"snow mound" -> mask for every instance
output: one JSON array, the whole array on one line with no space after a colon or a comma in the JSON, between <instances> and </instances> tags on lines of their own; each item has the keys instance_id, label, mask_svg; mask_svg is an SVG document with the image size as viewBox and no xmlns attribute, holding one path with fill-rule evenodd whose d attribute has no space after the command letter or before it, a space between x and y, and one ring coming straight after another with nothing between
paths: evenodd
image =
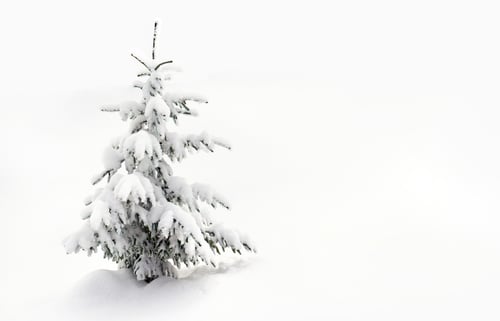
<instances>
[{"instance_id":1,"label":"snow mound","mask_svg":"<svg viewBox=\"0 0 500 321\"><path fill-rule=\"evenodd\" d=\"M245 273L251 273L251 269L240 269L249 262L238 255L238 261L220 265L218 269L199 269L190 275L189 270L184 277L180 279L161 277L148 284L144 282L138 282L130 270L124 269L115 271L109 270L97 270L87 275L74 286L67 295L57 316L62 319L67 315L69 320L120 320L155 319L162 315L167 320L193 320L200 316L200 312L204 310L209 312L217 307L212 301L218 297L217 293L227 291L223 289L228 286L232 288L231 292L235 293L233 287L241 286L237 292L240 297L241 305L246 304L245 286L240 283L246 284ZM213 315L215 319L215 310Z\"/></svg>"}]
</instances>

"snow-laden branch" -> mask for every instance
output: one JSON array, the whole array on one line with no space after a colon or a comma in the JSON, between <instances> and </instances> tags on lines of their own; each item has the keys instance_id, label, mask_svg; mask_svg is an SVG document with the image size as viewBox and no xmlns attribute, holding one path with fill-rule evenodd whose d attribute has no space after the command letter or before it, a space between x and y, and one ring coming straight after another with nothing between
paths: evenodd
<instances>
[{"instance_id":1,"label":"snow-laden branch","mask_svg":"<svg viewBox=\"0 0 500 321\"><path fill-rule=\"evenodd\" d=\"M215 265L215 260L214 255L201 230L202 226L199 226L191 214L185 211L177 205L171 203L167 203L161 216L158 223L158 228L170 243L174 261L178 267L182 263L192 262L194 265L198 260Z\"/></svg>"},{"instance_id":2,"label":"snow-laden branch","mask_svg":"<svg viewBox=\"0 0 500 321\"><path fill-rule=\"evenodd\" d=\"M255 247L247 236L238 232L233 228L229 228L222 223L218 223L207 227L206 231L207 237L209 244L214 244L217 248L220 246L223 252L226 248L230 248L233 252L241 254L241 251L244 249L249 251L256 252L256 248Z\"/></svg>"},{"instance_id":3,"label":"snow-laden branch","mask_svg":"<svg viewBox=\"0 0 500 321\"><path fill-rule=\"evenodd\" d=\"M67 253L77 252L81 249L87 251L89 255L97 250L97 247L99 243L95 237L94 232L91 227L89 222L87 221L80 229L71 235L66 238L63 242L65 248Z\"/></svg>"},{"instance_id":4,"label":"snow-laden branch","mask_svg":"<svg viewBox=\"0 0 500 321\"><path fill-rule=\"evenodd\" d=\"M211 152L214 152L215 148L217 145L231 150L230 144L223 139L210 136L208 133L204 132L198 135L188 135L184 136L173 132L167 132L165 140L161 142L164 153L172 160L180 161L186 157L188 151L194 151L203 150Z\"/></svg>"},{"instance_id":5,"label":"snow-laden branch","mask_svg":"<svg viewBox=\"0 0 500 321\"><path fill-rule=\"evenodd\" d=\"M229 202L220 194L216 192L213 188L208 185L199 183L195 183L191 185L192 192L194 197L199 200L205 202L214 208L217 208L218 204L229 210L230 206Z\"/></svg>"},{"instance_id":6,"label":"snow-laden branch","mask_svg":"<svg viewBox=\"0 0 500 321\"><path fill-rule=\"evenodd\" d=\"M137 81L136 83L138 88L140 88L150 96L146 104L133 101L127 101L117 105L110 105L101 107L101 111L108 112L118 112L123 120L134 119L147 113L148 107L153 101L154 109L163 111L157 115L161 117L172 118L176 123L179 115L186 115L197 116L198 112L192 107L187 105L189 101L200 103L207 103L207 100L203 96L190 93L172 93L164 94L161 96L157 95L163 86L161 79L153 83L152 80L144 82Z\"/></svg>"},{"instance_id":7,"label":"snow-laden branch","mask_svg":"<svg viewBox=\"0 0 500 321\"><path fill-rule=\"evenodd\" d=\"M211 186L199 183L189 184L184 178L176 176L165 177L165 188L167 199L180 205L185 205L192 211L201 211L198 202L204 202L215 208L220 205L227 209L231 209L229 203L222 195L218 193Z\"/></svg>"},{"instance_id":8,"label":"snow-laden branch","mask_svg":"<svg viewBox=\"0 0 500 321\"><path fill-rule=\"evenodd\" d=\"M156 137L145 130L141 130L129 136L124 140L122 148L127 156L133 156L136 161L140 161L144 159L144 157L148 156L151 158L160 158L162 154L161 146Z\"/></svg>"},{"instance_id":9,"label":"snow-laden branch","mask_svg":"<svg viewBox=\"0 0 500 321\"><path fill-rule=\"evenodd\" d=\"M154 205L156 200L153 187L150 181L139 172L136 172L122 177L114 189L114 193L117 199L123 202L131 202L135 204L143 203L144 204L150 203Z\"/></svg>"}]
</instances>

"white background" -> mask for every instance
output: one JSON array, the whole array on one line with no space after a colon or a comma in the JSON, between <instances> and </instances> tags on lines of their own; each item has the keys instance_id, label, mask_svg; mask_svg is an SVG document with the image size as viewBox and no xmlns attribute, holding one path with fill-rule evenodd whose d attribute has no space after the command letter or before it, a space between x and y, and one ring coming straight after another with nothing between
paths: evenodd
<instances>
[{"instance_id":1,"label":"white background","mask_svg":"<svg viewBox=\"0 0 500 321\"><path fill-rule=\"evenodd\" d=\"M1 141L0 180L0 320L136 319L146 314L153 320L279 320L500 320L500 236L499 165L500 11L496 1L433 1L165 1L5 2L0 5ZM127 129L116 115L99 113L99 107L139 96L130 86L140 66L129 55L130 51L149 53L154 18L162 19L158 55L176 61L185 71L177 83L207 95L210 104L201 106L199 119L182 121L182 130L205 130L231 140L235 151L193 156L175 168L177 173L195 181L211 183L233 202L233 210L227 219L253 236L259 247L259 256L226 272L173 281L160 280L144 287L122 273L96 270L116 267L98 256L66 255L61 243L64 237L78 227L83 198L91 191L90 177L101 169L101 153L110 139Z\"/></svg>"}]
</instances>

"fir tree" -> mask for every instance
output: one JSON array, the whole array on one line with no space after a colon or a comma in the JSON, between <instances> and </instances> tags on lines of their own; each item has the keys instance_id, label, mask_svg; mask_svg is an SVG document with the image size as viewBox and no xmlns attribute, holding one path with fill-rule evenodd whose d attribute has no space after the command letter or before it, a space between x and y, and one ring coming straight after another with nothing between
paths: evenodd
<instances>
[{"instance_id":1,"label":"fir tree","mask_svg":"<svg viewBox=\"0 0 500 321\"><path fill-rule=\"evenodd\" d=\"M172 61L157 60L155 53L158 23L155 21L151 61L143 60L132 54L145 70L137 75L142 81L138 81L133 85L141 90L142 98L137 102L129 102L102 108L105 112L118 112L123 121L129 122L129 129L126 134L112 142L105 152L104 169L93 179L92 184L103 184L86 200L82 218L84 222L82 229L65 239L65 246L68 253L84 250L90 255L100 248L106 258L113 260L121 267L131 269L138 280L150 281L162 275L176 277L176 271L183 266L217 265L217 256L228 250L241 254L243 250L255 251L249 240L238 233L213 220L203 203L215 208L219 206L229 209L229 204L223 197L208 186L201 184L188 184L184 178L173 176L171 163L183 160L188 152L201 150L213 152L216 146L231 149L227 143L206 133L184 136L170 130L178 121L179 115L197 115L188 102L207 103L203 98L192 95L179 95L169 91L170 68Z\"/></svg>"}]
</instances>

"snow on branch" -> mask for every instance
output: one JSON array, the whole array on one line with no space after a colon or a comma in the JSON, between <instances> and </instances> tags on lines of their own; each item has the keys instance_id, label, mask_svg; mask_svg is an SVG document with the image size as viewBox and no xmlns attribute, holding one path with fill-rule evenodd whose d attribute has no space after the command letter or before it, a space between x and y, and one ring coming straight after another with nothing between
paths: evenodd
<instances>
[{"instance_id":1,"label":"snow on branch","mask_svg":"<svg viewBox=\"0 0 500 321\"><path fill-rule=\"evenodd\" d=\"M89 222L91 227L94 231L98 231L101 226L102 223L109 226L111 221L110 210L107 204L107 203L101 200L97 200L93 205L92 211L89 218Z\"/></svg>"},{"instance_id":2,"label":"snow on branch","mask_svg":"<svg viewBox=\"0 0 500 321\"><path fill-rule=\"evenodd\" d=\"M123 202L129 201L135 204L141 203L145 204L149 202L153 204L157 201L156 200L153 187L149 179L148 179L138 172L137 172L122 177L114 189L114 194L117 198Z\"/></svg>"},{"instance_id":3,"label":"snow on branch","mask_svg":"<svg viewBox=\"0 0 500 321\"><path fill-rule=\"evenodd\" d=\"M206 230L208 237L210 243L221 245L221 249L224 251L226 248L230 248L234 252L240 254L243 249L249 251L256 252L256 248L250 241L248 237L238 232L234 228L229 228L221 223L208 226Z\"/></svg>"},{"instance_id":4,"label":"snow on branch","mask_svg":"<svg viewBox=\"0 0 500 321\"><path fill-rule=\"evenodd\" d=\"M119 112L122 120L132 119L144 112L144 105L139 103L135 101L126 101L116 105L110 105L101 107L100 110L104 112Z\"/></svg>"},{"instance_id":5,"label":"snow on branch","mask_svg":"<svg viewBox=\"0 0 500 321\"><path fill-rule=\"evenodd\" d=\"M150 158L160 158L162 154L161 148L157 138L145 130L140 130L126 138L123 144L124 149L126 154L133 156L135 161L141 161L146 155Z\"/></svg>"},{"instance_id":6,"label":"snow on branch","mask_svg":"<svg viewBox=\"0 0 500 321\"><path fill-rule=\"evenodd\" d=\"M166 183L165 186L166 193L169 201L177 203L180 205L186 205L191 211L198 210L195 200L191 187L184 178L176 176L168 176L165 180Z\"/></svg>"},{"instance_id":7,"label":"snow on branch","mask_svg":"<svg viewBox=\"0 0 500 321\"><path fill-rule=\"evenodd\" d=\"M85 223L77 232L67 237L63 242L65 248L67 253L77 252L81 249L87 251L89 255L97 250L98 243L95 237L94 232L90 226L89 222Z\"/></svg>"},{"instance_id":8,"label":"snow on branch","mask_svg":"<svg viewBox=\"0 0 500 321\"><path fill-rule=\"evenodd\" d=\"M176 92L170 92L166 94L165 93L164 98L166 101L170 101L176 103L181 103L181 102L185 103L187 101L193 101L201 103L208 103L207 99L203 96L195 93L180 92L174 93Z\"/></svg>"},{"instance_id":9,"label":"snow on branch","mask_svg":"<svg viewBox=\"0 0 500 321\"><path fill-rule=\"evenodd\" d=\"M163 95L165 101L171 110L171 116L176 123L178 114L197 116L198 112L187 104L188 101L192 101L200 103L207 103L206 99L200 95L195 94L191 93L178 93L170 92Z\"/></svg>"},{"instance_id":10,"label":"snow on branch","mask_svg":"<svg viewBox=\"0 0 500 321\"><path fill-rule=\"evenodd\" d=\"M214 208L220 205L229 210L230 208L229 202L220 194L216 192L213 188L207 185L199 183L193 183L191 187L193 195L195 198L207 203Z\"/></svg>"},{"instance_id":11,"label":"snow on branch","mask_svg":"<svg viewBox=\"0 0 500 321\"><path fill-rule=\"evenodd\" d=\"M231 209L229 203L222 195L218 193L211 187L207 185L199 183L189 184L184 178L176 176L169 176L165 178L167 197L169 201L174 202L180 205L186 205L191 212L200 212L200 207L197 202L199 201L204 202L215 208L220 205L227 209Z\"/></svg>"},{"instance_id":12,"label":"snow on branch","mask_svg":"<svg viewBox=\"0 0 500 321\"><path fill-rule=\"evenodd\" d=\"M199 259L208 264L215 265L214 255L201 230L202 227L198 225L196 221L192 215L173 203L167 203L164 208L164 211L159 221L158 226L171 245L170 249L173 253L173 258L175 263L179 268L182 261L186 265L190 262L195 264Z\"/></svg>"},{"instance_id":13,"label":"snow on branch","mask_svg":"<svg viewBox=\"0 0 500 321\"><path fill-rule=\"evenodd\" d=\"M216 145L229 149L231 149L229 143L219 138L212 137L208 133L204 132L198 135L190 135L184 136L171 132L167 132L165 140L162 143L162 147L164 151L170 159L179 161L183 159L187 156L187 151L193 151L203 150L213 152Z\"/></svg>"}]
</instances>

